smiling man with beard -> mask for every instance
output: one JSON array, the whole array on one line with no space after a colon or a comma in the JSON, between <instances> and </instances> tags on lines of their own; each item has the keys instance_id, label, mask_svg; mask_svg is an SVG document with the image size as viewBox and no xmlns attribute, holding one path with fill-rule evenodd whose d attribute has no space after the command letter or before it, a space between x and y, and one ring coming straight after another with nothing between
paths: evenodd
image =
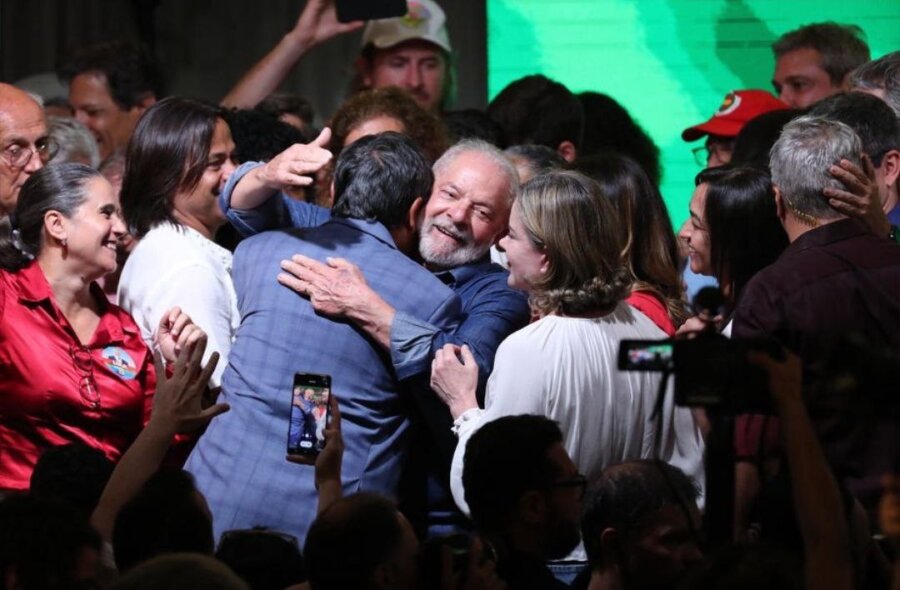
<instances>
[{"instance_id":1,"label":"smiling man with beard","mask_svg":"<svg viewBox=\"0 0 900 590\"><path fill-rule=\"evenodd\" d=\"M517 172L505 155L491 144L478 140L465 140L451 147L434 165L435 182L431 196L425 206L419 230L419 253L425 266L453 289L461 299L466 319L456 332L446 333L395 310L367 286L357 267L341 259L331 259L328 265L298 255L281 266L287 272L278 278L282 283L310 297L315 310L330 316L348 318L391 353L397 373L403 378L428 372L434 352L446 343L465 344L471 348L483 377L490 374L496 348L506 336L527 323L529 312L525 294L507 286L507 271L490 262L490 250L507 232L509 213L519 187ZM256 177L263 164L250 162L240 166L225 187L220 203L230 222L245 236L283 226L305 227L319 225L331 217L329 210L296 200L275 190L261 191ZM267 166L291 166L287 150Z\"/></svg>"},{"instance_id":2,"label":"smiling man with beard","mask_svg":"<svg viewBox=\"0 0 900 590\"><path fill-rule=\"evenodd\" d=\"M495 147L483 141L467 140L454 145L434 165L435 182L419 227L419 253L426 266L458 295L462 303L463 321L455 331L446 331L395 309L368 286L358 267L337 258L326 265L301 255L283 263L280 282L308 296L317 312L350 320L390 353L395 370L401 379L415 378L421 395L414 396L420 420L414 425L429 433L418 438L425 444L414 446L433 481L409 483L415 491L426 485L430 491L427 506L417 506L429 516L411 520L419 526L426 520L430 531L446 531L462 519L449 497L447 476L456 441L450 429L453 422L445 405L429 391L430 364L435 351L449 343L469 346L479 365L479 394L483 397L484 383L491 370L498 345L510 334L526 325L530 316L526 295L507 286L508 272L490 261L489 248L506 234L510 209L518 191L518 175L509 160ZM255 176L263 165L249 162L238 169L225 187L220 204L233 225L245 235L287 225L298 227L319 225L330 217L330 211L296 200L275 190L261 191ZM410 495L421 497L422 493L411 491ZM416 464L415 456L407 464Z\"/></svg>"}]
</instances>

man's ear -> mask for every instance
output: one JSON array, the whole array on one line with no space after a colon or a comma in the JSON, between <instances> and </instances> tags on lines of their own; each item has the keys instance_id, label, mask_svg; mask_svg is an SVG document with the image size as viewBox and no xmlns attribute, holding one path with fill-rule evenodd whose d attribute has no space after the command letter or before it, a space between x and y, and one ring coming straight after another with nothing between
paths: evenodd
<instances>
[{"instance_id":1,"label":"man's ear","mask_svg":"<svg viewBox=\"0 0 900 590\"><path fill-rule=\"evenodd\" d=\"M784 205L782 193L780 187L777 185L773 185L775 197L776 213L779 219L783 222L785 218L786 214L786 209Z\"/></svg>"},{"instance_id":2,"label":"man's ear","mask_svg":"<svg viewBox=\"0 0 900 590\"><path fill-rule=\"evenodd\" d=\"M372 78L372 65L371 60L360 54L354 62L354 66L363 89L371 89L373 81Z\"/></svg>"},{"instance_id":3,"label":"man's ear","mask_svg":"<svg viewBox=\"0 0 900 590\"><path fill-rule=\"evenodd\" d=\"M613 528L605 528L600 535L600 547L602 555L613 555L620 545L620 537L617 530Z\"/></svg>"},{"instance_id":4,"label":"man's ear","mask_svg":"<svg viewBox=\"0 0 900 590\"><path fill-rule=\"evenodd\" d=\"M900 178L900 151L896 150L890 150L884 154L880 167L884 181L888 187L896 187Z\"/></svg>"},{"instance_id":5,"label":"man's ear","mask_svg":"<svg viewBox=\"0 0 900 590\"><path fill-rule=\"evenodd\" d=\"M149 94L140 99L141 100L137 103L137 107L144 111L148 109L156 103L157 99L155 95Z\"/></svg>"},{"instance_id":6,"label":"man's ear","mask_svg":"<svg viewBox=\"0 0 900 590\"><path fill-rule=\"evenodd\" d=\"M59 211L51 210L44 213L44 227L48 234L58 242L63 243L67 241L68 233L68 221Z\"/></svg>"},{"instance_id":7,"label":"man's ear","mask_svg":"<svg viewBox=\"0 0 900 590\"><path fill-rule=\"evenodd\" d=\"M850 80L852 72L847 72L842 79L839 85L833 86L842 91L851 91Z\"/></svg>"},{"instance_id":8,"label":"man's ear","mask_svg":"<svg viewBox=\"0 0 900 590\"><path fill-rule=\"evenodd\" d=\"M577 150L573 143L569 140L565 140L561 142L557 148L557 153L567 162L571 162L575 161L577 154Z\"/></svg>"},{"instance_id":9,"label":"man's ear","mask_svg":"<svg viewBox=\"0 0 900 590\"><path fill-rule=\"evenodd\" d=\"M418 225L418 220L419 220L425 204L425 201L423 197L417 197L410 207L407 216L406 223L406 227L413 232L416 232Z\"/></svg>"},{"instance_id":10,"label":"man's ear","mask_svg":"<svg viewBox=\"0 0 900 590\"><path fill-rule=\"evenodd\" d=\"M627 553L624 546L624 539L615 528L605 528L600 535L600 551L601 559L604 563L611 564L616 564L620 566L625 566L627 559Z\"/></svg>"}]
</instances>

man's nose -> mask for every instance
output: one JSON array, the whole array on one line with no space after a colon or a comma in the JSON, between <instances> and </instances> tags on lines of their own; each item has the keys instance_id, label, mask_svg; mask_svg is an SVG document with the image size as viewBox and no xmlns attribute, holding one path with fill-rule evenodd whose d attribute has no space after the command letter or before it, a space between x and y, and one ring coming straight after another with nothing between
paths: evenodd
<instances>
[{"instance_id":1,"label":"man's nose","mask_svg":"<svg viewBox=\"0 0 900 590\"><path fill-rule=\"evenodd\" d=\"M458 203L450 208L447 213L452 222L458 225L462 225L465 223L468 213L468 206Z\"/></svg>"},{"instance_id":2,"label":"man's nose","mask_svg":"<svg viewBox=\"0 0 900 590\"><path fill-rule=\"evenodd\" d=\"M40 156L36 151L32 151L31 155L24 168L22 169L28 174L32 174L36 172L42 168L44 164Z\"/></svg>"},{"instance_id":3,"label":"man's nose","mask_svg":"<svg viewBox=\"0 0 900 590\"><path fill-rule=\"evenodd\" d=\"M794 102L794 95L792 91L786 87L784 87L779 94L779 99L791 106L791 108L797 108Z\"/></svg>"},{"instance_id":4,"label":"man's nose","mask_svg":"<svg viewBox=\"0 0 900 590\"><path fill-rule=\"evenodd\" d=\"M405 82L407 88L417 88L421 86L423 78L419 69L414 63L410 63L407 67L406 73Z\"/></svg>"}]
</instances>

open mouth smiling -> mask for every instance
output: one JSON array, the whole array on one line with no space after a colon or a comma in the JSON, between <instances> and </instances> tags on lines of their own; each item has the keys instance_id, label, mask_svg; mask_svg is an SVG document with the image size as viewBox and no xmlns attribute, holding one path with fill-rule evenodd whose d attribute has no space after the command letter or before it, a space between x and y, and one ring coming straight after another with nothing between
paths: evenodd
<instances>
[{"instance_id":1,"label":"open mouth smiling","mask_svg":"<svg viewBox=\"0 0 900 590\"><path fill-rule=\"evenodd\" d=\"M454 233L447 229L437 225L432 226L437 230L449 237L462 244L464 241L463 237L458 234Z\"/></svg>"}]
</instances>

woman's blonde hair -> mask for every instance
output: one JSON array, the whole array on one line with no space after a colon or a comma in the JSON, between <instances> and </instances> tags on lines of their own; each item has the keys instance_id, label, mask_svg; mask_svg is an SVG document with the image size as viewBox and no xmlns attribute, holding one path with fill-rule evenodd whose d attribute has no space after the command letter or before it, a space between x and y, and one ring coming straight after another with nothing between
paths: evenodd
<instances>
[{"instance_id":1,"label":"woman's blonde hair","mask_svg":"<svg viewBox=\"0 0 900 590\"><path fill-rule=\"evenodd\" d=\"M621 256L623 237L614 207L603 195L598 184L583 174L572 171L560 171L539 175L527 183L517 201L527 236L534 246L544 251L548 260L548 271L532 285L531 305L540 314L556 313L572 315L610 311L629 294L633 278Z\"/></svg>"}]
</instances>

